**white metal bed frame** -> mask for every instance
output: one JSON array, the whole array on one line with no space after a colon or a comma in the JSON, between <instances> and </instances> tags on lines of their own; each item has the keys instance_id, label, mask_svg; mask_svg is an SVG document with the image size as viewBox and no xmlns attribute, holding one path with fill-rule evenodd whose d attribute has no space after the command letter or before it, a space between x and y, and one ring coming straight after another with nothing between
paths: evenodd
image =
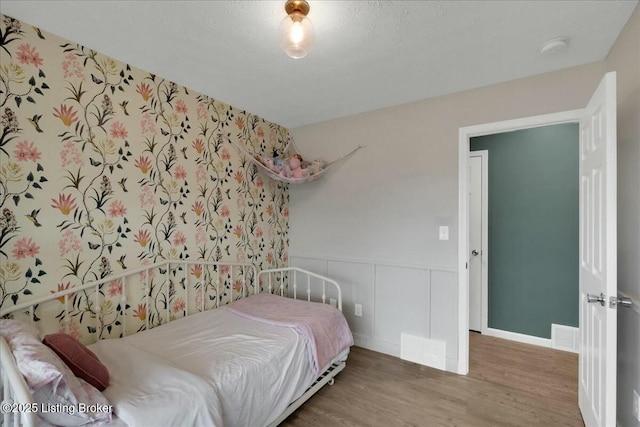
<instances>
[{"instance_id":1,"label":"white metal bed frame","mask_svg":"<svg viewBox=\"0 0 640 427\"><path fill-rule=\"evenodd\" d=\"M17 313L26 313L32 323L37 327L35 312L40 305L56 300L62 299L64 307L61 322L65 331L69 333L69 299L78 292L95 290L92 301L87 300L88 308L95 314L100 314L100 303L105 297L100 291L104 285L118 281L122 287L122 294L120 298L121 336L127 336L126 320L127 308L127 284L132 276L144 274L146 309L145 330L171 321L169 303L166 304L165 319L158 314L158 325L150 324L151 311L149 302L151 290L150 273L155 270L164 271L165 279L160 285L165 287L164 291L168 301L172 276L177 278L179 269L183 271L185 309L183 313L185 317L191 314L220 307L221 284L231 291L230 301L247 296L247 278L253 278L252 293L259 294L264 285L263 280L267 282L267 292L299 299L298 275L306 276L306 300L312 301L312 277L322 283L321 296L322 304L327 302L327 284L331 285L335 291L337 309L342 310L342 298L340 286L335 280L295 267L262 270L259 274L253 264L183 260L169 260L133 269L76 287L61 291L14 306L0 309L0 318ZM0 336L0 400L2 404L18 404L18 407L33 407L34 399L24 378L17 367L9 345L4 338ZM333 384L335 376L346 367L346 361L340 361L332 364L297 400L293 402L268 427L273 427L278 425L326 384ZM34 427L38 425L38 417L36 412L7 412L3 410L0 419L0 425L4 427L15 426ZM201 266L203 273L200 280L192 286L201 294L200 307L189 307L190 286L188 269L190 265ZM233 292L233 278L234 270L242 272L242 291L234 297ZM212 282L215 286L216 294L214 307L207 307L205 295ZM100 320L100 316L96 315L95 341L103 339ZM221 280L221 267L229 267L231 283L227 284L226 277Z\"/></svg>"}]
</instances>

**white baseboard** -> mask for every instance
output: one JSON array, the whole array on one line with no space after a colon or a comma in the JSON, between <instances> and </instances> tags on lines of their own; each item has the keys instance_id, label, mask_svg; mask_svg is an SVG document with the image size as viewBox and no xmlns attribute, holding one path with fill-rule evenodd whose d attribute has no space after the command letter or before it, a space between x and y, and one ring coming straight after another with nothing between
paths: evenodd
<instances>
[{"instance_id":1,"label":"white baseboard","mask_svg":"<svg viewBox=\"0 0 640 427\"><path fill-rule=\"evenodd\" d=\"M370 338L371 337L355 334L353 334L354 338L354 344L359 347L385 354L398 358L401 356L401 347L400 345ZM458 374L460 374L458 367L458 359L446 357L446 371Z\"/></svg>"},{"instance_id":2,"label":"white baseboard","mask_svg":"<svg viewBox=\"0 0 640 427\"><path fill-rule=\"evenodd\" d=\"M552 344L551 339L542 338L518 333L507 331L491 328L486 328L485 335L491 336L495 337L519 342L543 347L552 348Z\"/></svg>"}]
</instances>

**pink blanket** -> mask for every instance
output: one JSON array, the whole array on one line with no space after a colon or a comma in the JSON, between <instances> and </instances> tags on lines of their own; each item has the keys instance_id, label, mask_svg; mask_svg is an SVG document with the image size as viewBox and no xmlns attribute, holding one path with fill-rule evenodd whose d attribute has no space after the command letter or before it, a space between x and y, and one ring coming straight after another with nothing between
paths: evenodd
<instances>
[{"instance_id":1,"label":"pink blanket","mask_svg":"<svg viewBox=\"0 0 640 427\"><path fill-rule=\"evenodd\" d=\"M353 345L353 337L343 314L335 308L326 304L305 301L268 294L258 294L234 302L225 308L241 316L265 323L280 326L292 327L308 341L310 347L314 368L317 373L342 351Z\"/></svg>"}]
</instances>

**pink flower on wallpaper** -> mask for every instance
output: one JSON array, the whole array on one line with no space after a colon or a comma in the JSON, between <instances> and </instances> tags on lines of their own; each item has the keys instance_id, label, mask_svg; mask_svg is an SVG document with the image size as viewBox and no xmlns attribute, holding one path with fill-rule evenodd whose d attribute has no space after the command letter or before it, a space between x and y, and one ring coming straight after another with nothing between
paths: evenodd
<instances>
[{"instance_id":1,"label":"pink flower on wallpaper","mask_svg":"<svg viewBox=\"0 0 640 427\"><path fill-rule=\"evenodd\" d=\"M179 165L174 168L173 173L174 178L183 180L187 178L187 174L186 171L183 166Z\"/></svg>"},{"instance_id":2,"label":"pink flower on wallpaper","mask_svg":"<svg viewBox=\"0 0 640 427\"><path fill-rule=\"evenodd\" d=\"M274 192L275 192L276 188L276 184L274 180L268 180L268 185L269 191Z\"/></svg>"},{"instance_id":3,"label":"pink flower on wallpaper","mask_svg":"<svg viewBox=\"0 0 640 427\"><path fill-rule=\"evenodd\" d=\"M195 298L195 307L199 309L202 305L203 298L202 300L203 293L203 289L205 288L200 288L197 292Z\"/></svg>"},{"instance_id":4,"label":"pink flower on wallpaper","mask_svg":"<svg viewBox=\"0 0 640 427\"><path fill-rule=\"evenodd\" d=\"M222 276L225 276L229 274L230 270L230 266L228 265L224 265L220 267L220 272Z\"/></svg>"},{"instance_id":5,"label":"pink flower on wallpaper","mask_svg":"<svg viewBox=\"0 0 640 427\"><path fill-rule=\"evenodd\" d=\"M266 211L269 216L273 216L274 212L274 209L272 205L268 205L266 209Z\"/></svg>"},{"instance_id":6,"label":"pink flower on wallpaper","mask_svg":"<svg viewBox=\"0 0 640 427\"><path fill-rule=\"evenodd\" d=\"M175 106L175 110L177 113L186 114L187 114L188 110L187 106L183 100L181 99L177 101Z\"/></svg>"},{"instance_id":7,"label":"pink flower on wallpaper","mask_svg":"<svg viewBox=\"0 0 640 427\"><path fill-rule=\"evenodd\" d=\"M270 129L269 136L269 141L270 145L275 145L277 139L275 130L274 129Z\"/></svg>"},{"instance_id":8,"label":"pink flower on wallpaper","mask_svg":"<svg viewBox=\"0 0 640 427\"><path fill-rule=\"evenodd\" d=\"M201 264L196 264L198 265L194 265L191 270L191 274L198 279L202 277L203 267Z\"/></svg>"},{"instance_id":9,"label":"pink flower on wallpaper","mask_svg":"<svg viewBox=\"0 0 640 427\"><path fill-rule=\"evenodd\" d=\"M274 257L273 253L269 252L266 257L266 260L269 265L272 265L274 261Z\"/></svg>"},{"instance_id":10,"label":"pink flower on wallpaper","mask_svg":"<svg viewBox=\"0 0 640 427\"><path fill-rule=\"evenodd\" d=\"M123 291L123 286L121 281L119 280L113 280L108 286L108 293L109 297L113 297L117 296L122 295Z\"/></svg>"},{"instance_id":11,"label":"pink flower on wallpaper","mask_svg":"<svg viewBox=\"0 0 640 427\"><path fill-rule=\"evenodd\" d=\"M186 306L184 300L181 298L177 298L174 303L172 309L173 313L177 313L182 312L185 310Z\"/></svg>"},{"instance_id":12,"label":"pink flower on wallpaper","mask_svg":"<svg viewBox=\"0 0 640 427\"><path fill-rule=\"evenodd\" d=\"M29 257L35 257L39 252L39 248L31 238L25 238L27 237L17 240L14 246L12 252L14 259L23 259Z\"/></svg>"},{"instance_id":13,"label":"pink flower on wallpaper","mask_svg":"<svg viewBox=\"0 0 640 427\"><path fill-rule=\"evenodd\" d=\"M60 210L63 215L67 215L76 207L76 203L75 199L69 194L67 195L63 194L59 194L57 199L50 199L54 203L50 206Z\"/></svg>"},{"instance_id":14,"label":"pink flower on wallpaper","mask_svg":"<svg viewBox=\"0 0 640 427\"><path fill-rule=\"evenodd\" d=\"M285 207L282 212L283 216L286 218L290 217L289 216L289 211L287 207Z\"/></svg>"},{"instance_id":15,"label":"pink flower on wallpaper","mask_svg":"<svg viewBox=\"0 0 640 427\"><path fill-rule=\"evenodd\" d=\"M173 245L177 247L185 245L187 240L186 237L183 232L180 231L175 234L173 241Z\"/></svg>"},{"instance_id":16,"label":"pink flower on wallpaper","mask_svg":"<svg viewBox=\"0 0 640 427\"><path fill-rule=\"evenodd\" d=\"M286 252L284 252L282 256L283 261L285 264L285 266L288 261L288 253Z\"/></svg>"},{"instance_id":17,"label":"pink flower on wallpaper","mask_svg":"<svg viewBox=\"0 0 640 427\"><path fill-rule=\"evenodd\" d=\"M192 204L192 211L199 217L201 216L204 211L204 206L202 202L198 200Z\"/></svg>"},{"instance_id":18,"label":"pink flower on wallpaper","mask_svg":"<svg viewBox=\"0 0 640 427\"><path fill-rule=\"evenodd\" d=\"M79 166L83 166L84 162L80 151L74 143L68 140L64 145L64 147L60 154L61 161L62 163L62 167L68 167L71 163Z\"/></svg>"},{"instance_id":19,"label":"pink flower on wallpaper","mask_svg":"<svg viewBox=\"0 0 640 427\"><path fill-rule=\"evenodd\" d=\"M60 283L57 286L57 290L52 290L48 291L52 294L56 294L55 293L64 291L69 289L72 287L69 281L66 284ZM57 300L62 304L64 304L65 297L63 295L62 297L58 297ZM68 294L68 300L71 300L75 294L71 293L72 294Z\"/></svg>"},{"instance_id":20,"label":"pink flower on wallpaper","mask_svg":"<svg viewBox=\"0 0 640 427\"><path fill-rule=\"evenodd\" d=\"M263 138L264 136L264 131L262 127L260 125L257 130L257 134L259 138Z\"/></svg>"},{"instance_id":21,"label":"pink flower on wallpaper","mask_svg":"<svg viewBox=\"0 0 640 427\"><path fill-rule=\"evenodd\" d=\"M240 238L241 237L243 232L243 228L241 224L239 224L234 227L234 231L233 231L236 236L236 237Z\"/></svg>"},{"instance_id":22,"label":"pink flower on wallpaper","mask_svg":"<svg viewBox=\"0 0 640 427\"><path fill-rule=\"evenodd\" d=\"M156 127L153 119L149 113L144 113L140 122L141 129L143 134L152 134L156 132Z\"/></svg>"},{"instance_id":23,"label":"pink flower on wallpaper","mask_svg":"<svg viewBox=\"0 0 640 427\"><path fill-rule=\"evenodd\" d=\"M246 205L246 200L244 195L242 194L238 194L236 202L238 210L239 209L244 208Z\"/></svg>"},{"instance_id":24,"label":"pink flower on wallpaper","mask_svg":"<svg viewBox=\"0 0 640 427\"><path fill-rule=\"evenodd\" d=\"M139 273L139 280L140 280L142 284L146 283L147 275L150 282L155 278L155 272L154 268L149 270L145 270ZM147 259L145 259L141 261L141 265L144 266L148 266L151 262Z\"/></svg>"},{"instance_id":25,"label":"pink flower on wallpaper","mask_svg":"<svg viewBox=\"0 0 640 427\"><path fill-rule=\"evenodd\" d=\"M17 54L17 58L20 63L25 64L29 64L38 67L42 66L43 60L39 55L35 47L30 46L28 43L23 43L18 47Z\"/></svg>"},{"instance_id":26,"label":"pink flower on wallpaper","mask_svg":"<svg viewBox=\"0 0 640 427\"><path fill-rule=\"evenodd\" d=\"M276 231L274 227L272 226L270 226L268 230L268 237L270 238L274 238L276 235Z\"/></svg>"},{"instance_id":27,"label":"pink flower on wallpaper","mask_svg":"<svg viewBox=\"0 0 640 427\"><path fill-rule=\"evenodd\" d=\"M257 227L255 232L255 236L258 238L264 237L263 236L263 231L261 227Z\"/></svg>"},{"instance_id":28,"label":"pink flower on wallpaper","mask_svg":"<svg viewBox=\"0 0 640 427\"><path fill-rule=\"evenodd\" d=\"M243 250L238 250L238 252L236 256L237 262L243 262L246 260L246 256Z\"/></svg>"},{"instance_id":29,"label":"pink flower on wallpaper","mask_svg":"<svg viewBox=\"0 0 640 427\"><path fill-rule=\"evenodd\" d=\"M62 235L61 239L58 243L60 257L64 257L70 252L81 252L82 247L81 242L71 230L65 230Z\"/></svg>"},{"instance_id":30,"label":"pink flower on wallpaper","mask_svg":"<svg viewBox=\"0 0 640 427\"><path fill-rule=\"evenodd\" d=\"M127 212L127 210L123 202L116 200L111 203L109 209L109 215L112 217L125 216Z\"/></svg>"},{"instance_id":31,"label":"pink flower on wallpaper","mask_svg":"<svg viewBox=\"0 0 640 427\"><path fill-rule=\"evenodd\" d=\"M116 121L111 124L110 131L110 136L113 138L118 138L123 139L127 138L128 134L127 130L126 129L122 123L118 121Z\"/></svg>"},{"instance_id":32,"label":"pink flower on wallpaper","mask_svg":"<svg viewBox=\"0 0 640 427\"><path fill-rule=\"evenodd\" d=\"M136 316L139 320L143 321L145 320L147 315L146 310L146 304L138 304L138 305L137 309L134 309L133 314L135 318Z\"/></svg>"},{"instance_id":33,"label":"pink flower on wallpaper","mask_svg":"<svg viewBox=\"0 0 640 427\"><path fill-rule=\"evenodd\" d=\"M262 177L259 176L256 180L256 184L258 188L262 188L264 183Z\"/></svg>"},{"instance_id":34,"label":"pink flower on wallpaper","mask_svg":"<svg viewBox=\"0 0 640 427\"><path fill-rule=\"evenodd\" d=\"M141 247L146 247L146 245L150 242L151 238L149 231L145 230L139 230L137 234L134 235L134 242L135 242L139 243Z\"/></svg>"},{"instance_id":35,"label":"pink flower on wallpaper","mask_svg":"<svg viewBox=\"0 0 640 427\"><path fill-rule=\"evenodd\" d=\"M196 171L196 176L197 182L206 182L208 177L206 169L207 168L203 165L201 164L197 166Z\"/></svg>"},{"instance_id":36,"label":"pink flower on wallpaper","mask_svg":"<svg viewBox=\"0 0 640 427\"><path fill-rule=\"evenodd\" d=\"M222 148L220 152L220 155L221 159L226 161L230 160L231 157L228 149L226 148Z\"/></svg>"},{"instance_id":37,"label":"pink flower on wallpaper","mask_svg":"<svg viewBox=\"0 0 640 427\"><path fill-rule=\"evenodd\" d=\"M65 104L61 104L59 108L53 108L54 112L53 111L53 116L58 118L62 121L65 126L69 127L78 120L77 113L73 108Z\"/></svg>"},{"instance_id":38,"label":"pink flower on wallpaper","mask_svg":"<svg viewBox=\"0 0 640 427\"><path fill-rule=\"evenodd\" d=\"M234 179L236 180L238 184L241 184L243 182L244 178L244 177L243 173L239 170L234 174Z\"/></svg>"},{"instance_id":39,"label":"pink flower on wallpaper","mask_svg":"<svg viewBox=\"0 0 640 427\"><path fill-rule=\"evenodd\" d=\"M139 196L139 199L141 207L144 208L148 206L155 206L156 202L156 200L154 196L153 190L150 186L146 185L142 188L142 190Z\"/></svg>"},{"instance_id":40,"label":"pink flower on wallpaper","mask_svg":"<svg viewBox=\"0 0 640 427\"><path fill-rule=\"evenodd\" d=\"M80 326L78 322L70 319L69 321L68 328L68 334L75 338L76 340L80 341L81 339L81 333ZM65 329L64 327L62 331L66 330ZM63 325L61 322L61 326Z\"/></svg>"},{"instance_id":41,"label":"pink flower on wallpaper","mask_svg":"<svg viewBox=\"0 0 640 427\"><path fill-rule=\"evenodd\" d=\"M141 83L136 86L136 90L142 97L144 101L147 101L153 94L151 87L146 83Z\"/></svg>"},{"instance_id":42,"label":"pink flower on wallpaper","mask_svg":"<svg viewBox=\"0 0 640 427\"><path fill-rule=\"evenodd\" d=\"M245 120L243 116L237 116L234 122L239 129L242 130L244 129L245 124Z\"/></svg>"},{"instance_id":43,"label":"pink flower on wallpaper","mask_svg":"<svg viewBox=\"0 0 640 427\"><path fill-rule=\"evenodd\" d=\"M207 108L206 104L201 102L198 105L197 111L198 119L201 120L207 119Z\"/></svg>"},{"instance_id":44,"label":"pink flower on wallpaper","mask_svg":"<svg viewBox=\"0 0 640 427\"><path fill-rule=\"evenodd\" d=\"M242 292L242 291L244 287L243 285L243 281L239 279L237 279L234 284L234 290L238 293Z\"/></svg>"},{"instance_id":45,"label":"pink flower on wallpaper","mask_svg":"<svg viewBox=\"0 0 640 427\"><path fill-rule=\"evenodd\" d=\"M84 79L83 67L80 64L76 55L72 53L67 53L64 58L65 58L62 63L63 75L64 79L74 76L81 79Z\"/></svg>"},{"instance_id":46,"label":"pink flower on wallpaper","mask_svg":"<svg viewBox=\"0 0 640 427\"><path fill-rule=\"evenodd\" d=\"M230 210L228 206L227 205L223 205L221 208L221 212L220 213L221 217L226 218L230 216Z\"/></svg>"},{"instance_id":47,"label":"pink flower on wallpaper","mask_svg":"<svg viewBox=\"0 0 640 427\"><path fill-rule=\"evenodd\" d=\"M205 243L207 242L207 237L206 232L204 226L198 226L196 229L195 239L196 241L196 245L206 244Z\"/></svg>"},{"instance_id":48,"label":"pink flower on wallpaper","mask_svg":"<svg viewBox=\"0 0 640 427\"><path fill-rule=\"evenodd\" d=\"M135 160L134 165L136 167L144 174L146 174L152 166L149 157L141 155L138 159Z\"/></svg>"},{"instance_id":49,"label":"pink flower on wallpaper","mask_svg":"<svg viewBox=\"0 0 640 427\"><path fill-rule=\"evenodd\" d=\"M19 161L30 161L37 162L41 157L41 153L35 146L34 142L23 140L17 144L14 154L15 158Z\"/></svg>"},{"instance_id":50,"label":"pink flower on wallpaper","mask_svg":"<svg viewBox=\"0 0 640 427\"><path fill-rule=\"evenodd\" d=\"M193 148L195 149L198 154L200 154L204 151L205 147L205 146L204 142L200 139L199 138L195 140L194 140L192 144Z\"/></svg>"}]
</instances>

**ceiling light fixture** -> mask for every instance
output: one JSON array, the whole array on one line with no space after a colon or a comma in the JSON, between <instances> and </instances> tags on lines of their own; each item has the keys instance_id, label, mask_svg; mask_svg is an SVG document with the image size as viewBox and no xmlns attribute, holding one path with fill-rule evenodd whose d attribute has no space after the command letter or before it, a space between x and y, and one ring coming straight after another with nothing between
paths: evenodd
<instances>
[{"instance_id":1,"label":"ceiling light fixture","mask_svg":"<svg viewBox=\"0 0 640 427\"><path fill-rule=\"evenodd\" d=\"M314 33L312 24L307 15L309 13L310 7L306 0L287 0L285 4L285 10L288 16L284 18L279 27L280 39L280 43L282 48L288 56L295 59L304 58L308 53L313 40Z\"/></svg>"},{"instance_id":2,"label":"ceiling light fixture","mask_svg":"<svg viewBox=\"0 0 640 427\"><path fill-rule=\"evenodd\" d=\"M539 49L541 55L553 55L567 48L568 44L568 38L564 37L558 37L560 38L555 38L547 41L542 44Z\"/></svg>"}]
</instances>

